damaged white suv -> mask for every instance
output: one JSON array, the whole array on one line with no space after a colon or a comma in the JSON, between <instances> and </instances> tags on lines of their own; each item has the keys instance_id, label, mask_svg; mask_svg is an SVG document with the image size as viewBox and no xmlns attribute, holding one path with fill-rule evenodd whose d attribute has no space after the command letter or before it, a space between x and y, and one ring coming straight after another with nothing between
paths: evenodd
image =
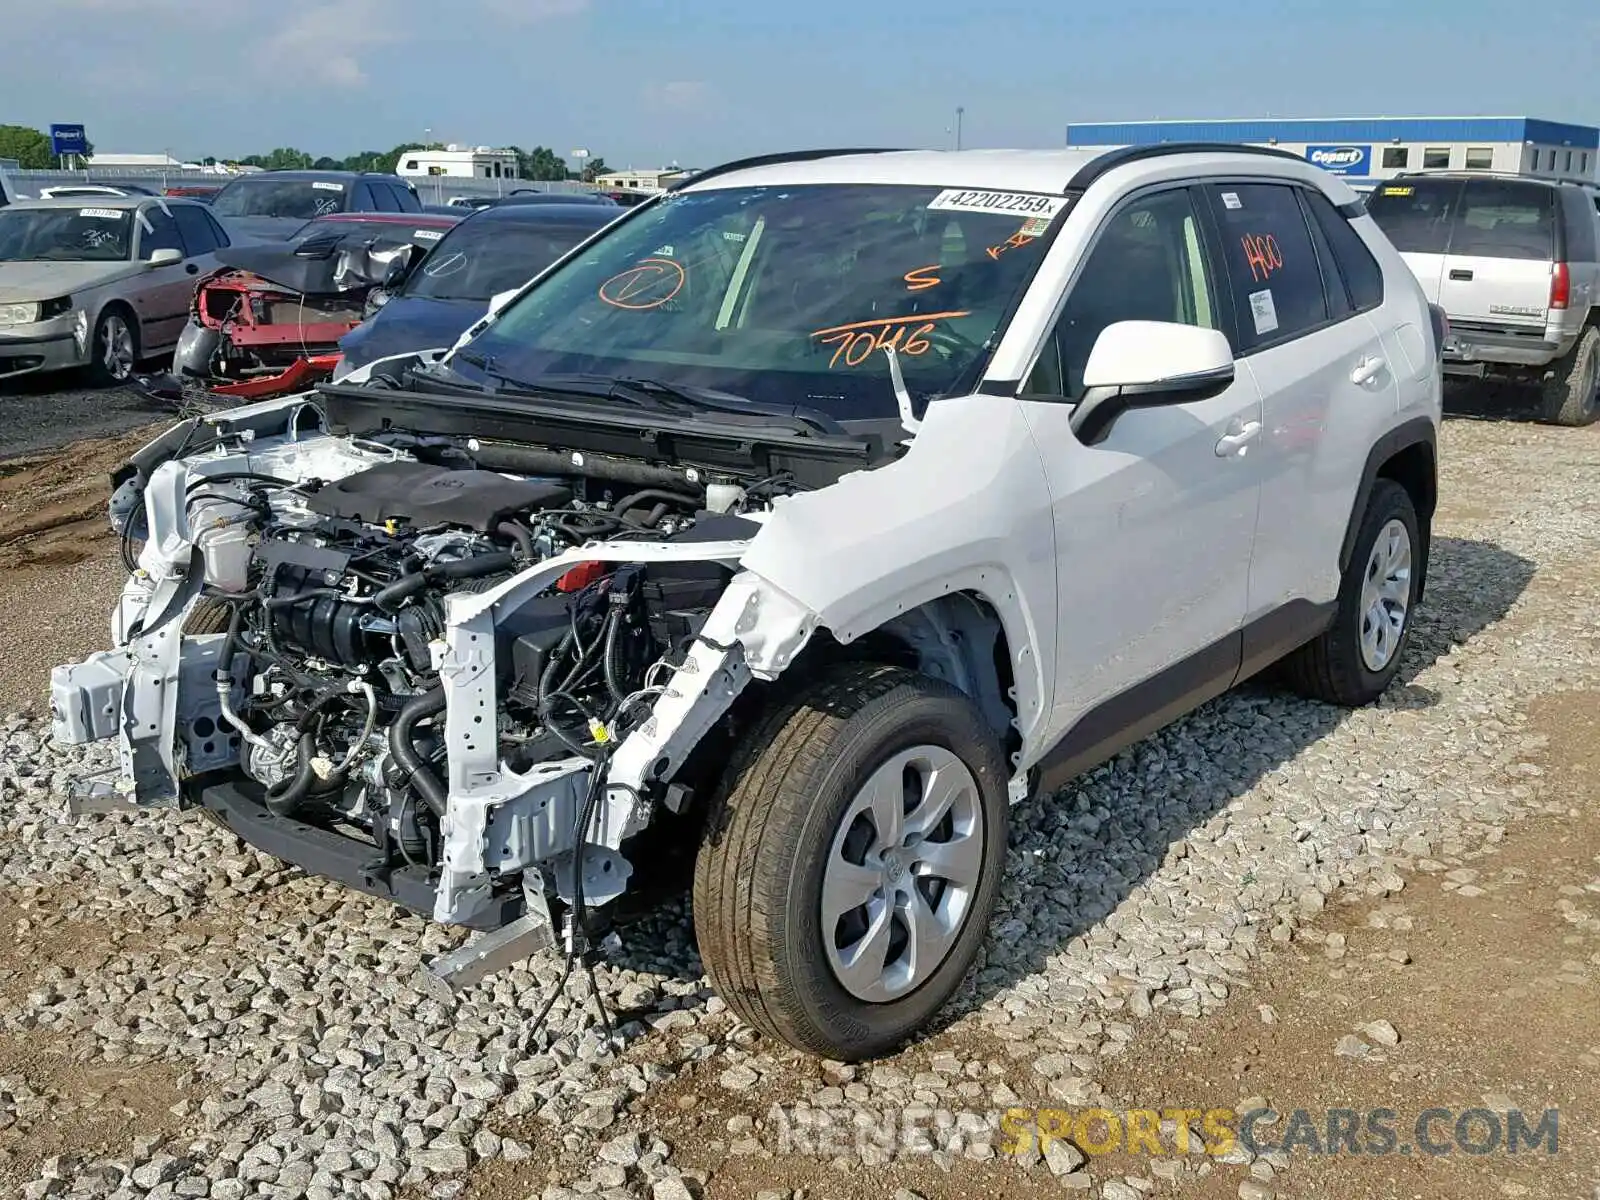
<instances>
[{"instance_id":1,"label":"damaged white suv","mask_svg":"<svg viewBox=\"0 0 1600 1200\"><path fill-rule=\"evenodd\" d=\"M916 1033L949 997L977 957L1005 863L1008 805L1067 779L1280 658L1298 688L1336 704L1368 703L1395 677L1426 568L1440 405L1439 316L1343 182L1293 157L1238 148L1168 146L1115 152L818 152L730 164L637 207L493 310L452 349L378 364L315 392L179 424L118 472L111 508L131 571L107 651L53 673L56 737L67 742L120 738L122 775L81 786L77 811L112 802L202 808L253 844L302 867L483 934L430 968L457 987L563 936L571 954L586 918L693 855L693 921L711 979L740 1018L805 1050L848 1060L881 1054Z\"/></svg>"}]
</instances>

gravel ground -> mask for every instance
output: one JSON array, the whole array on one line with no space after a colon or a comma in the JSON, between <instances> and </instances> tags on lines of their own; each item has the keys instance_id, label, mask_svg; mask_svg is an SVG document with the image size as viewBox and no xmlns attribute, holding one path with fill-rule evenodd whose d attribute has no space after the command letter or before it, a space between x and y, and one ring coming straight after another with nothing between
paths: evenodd
<instances>
[{"instance_id":1,"label":"gravel ground","mask_svg":"<svg viewBox=\"0 0 1600 1200\"><path fill-rule=\"evenodd\" d=\"M0 929L0 1123L0 1185L41 1197L406 1197L747 1196L1039 1195L1090 1189L1105 1200L1135 1200L1158 1182L1112 1175L1059 1142L1044 1161L997 1157L993 1110L1010 1104L1081 1105L1102 1098L1107 1069L1143 1039L1203 1028L1341 892L1393 893L1424 863L1459 861L1517 821L1546 811L1536 759L1541 742L1525 710L1541 694L1600 683L1600 429L1573 431L1491 420L1455 420L1443 434L1444 484L1429 588L1400 681L1380 705L1352 714L1289 698L1262 683L1219 700L1060 794L1015 809L1008 872L986 957L936 1035L891 1061L858 1070L804 1059L738 1028L705 986L681 906L627 932L622 954L598 968L599 986L620 1022L616 1053L594 1032L583 983L574 979L541 1032L529 1025L559 964L544 956L509 970L446 1007L415 986L418 962L457 943L457 935L277 865L194 817L111 815L64 822L58 790L70 779L109 765L106 750L58 750L23 716L0 726ZM810 1134L825 1119L879 1131L912 1114L925 1141Z\"/></svg>"}]
</instances>

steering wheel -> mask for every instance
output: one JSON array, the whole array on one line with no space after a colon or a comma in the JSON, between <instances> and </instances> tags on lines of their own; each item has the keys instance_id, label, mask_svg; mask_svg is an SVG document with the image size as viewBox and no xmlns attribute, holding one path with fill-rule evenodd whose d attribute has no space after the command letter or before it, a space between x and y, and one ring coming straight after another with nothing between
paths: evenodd
<instances>
[{"instance_id":1,"label":"steering wheel","mask_svg":"<svg viewBox=\"0 0 1600 1200\"><path fill-rule=\"evenodd\" d=\"M927 341L942 352L946 360L964 356L974 356L982 351L983 343L974 341L953 329L946 322L933 323L933 328L917 333L918 337ZM921 329L920 325L911 328Z\"/></svg>"}]
</instances>

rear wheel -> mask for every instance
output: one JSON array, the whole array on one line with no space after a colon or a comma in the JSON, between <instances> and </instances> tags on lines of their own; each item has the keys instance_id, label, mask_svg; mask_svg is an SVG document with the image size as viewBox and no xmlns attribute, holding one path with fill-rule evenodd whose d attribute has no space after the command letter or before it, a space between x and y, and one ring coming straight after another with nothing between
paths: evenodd
<instances>
[{"instance_id":1,"label":"rear wheel","mask_svg":"<svg viewBox=\"0 0 1600 1200\"><path fill-rule=\"evenodd\" d=\"M1600 328L1590 326L1584 330L1572 354L1557 365L1554 374L1543 383L1543 414L1546 421L1565 426L1583 426L1592 423L1600 413L1597 395L1600 391Z\"/></svg>"},{"instance_id":2,"label":"rear wheel","mask_svg":"<svg viewBox=\"0 0 1600 1200\"><path fill-rule=\"evenodd\" d=\"M1397 673L1409 638L1423 548L1415 508L1407 490L1391 479L1376 480L1339 592L1335 618L1324 634L1291 654L1284 663L1288 683L1307 697L1350 707L1368 704L1386 689Z\"/></svg>"},{"instance_id":3,"label":"rear wheel","mask_svg":"<svg viewBox=\"0 0 1600 1200\"><path fill-rule=\"evenodd\" d=\"M737 1015L764 1033L815 1054L852 1061L890 1052L928 1023L958 987L981 949L1003 869L1008 805L1003 752L970 699L942 682L898 668L858 663L834 668L766 718L731 766L710 812L695 872L694 916L699 947L714 986Z\"/></svg>"}]
</instances>

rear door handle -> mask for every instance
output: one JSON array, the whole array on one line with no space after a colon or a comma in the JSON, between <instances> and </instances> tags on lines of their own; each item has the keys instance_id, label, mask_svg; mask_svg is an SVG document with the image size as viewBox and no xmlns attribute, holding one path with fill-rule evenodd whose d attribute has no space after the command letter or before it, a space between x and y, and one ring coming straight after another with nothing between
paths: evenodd
<instances>
[{"instance_id":1,"label":"rear door handle","mask_svg":"<svg viewBox=\"0 0 1600 1200\"><path fill-rule=\"evenodd\" d=\"M1260 435L1263 427L1259 421L1251 421L1246 423L1235 432L1222 436L1216 444L1215 452L1218 457L1226 457L1245 454L1249 445Z\"/></svg>"},{"instance_id":2,"label":"rear door handle","mask_svg":"<svg viewBox=\"0 0 1600 1200\"><path fill-rule=\"evenodd\" d=\"M1364 385L1375 379L1386 368L1386 362L1382 357L1372 356L1363 359L1352 371L1350 375L1351 382L1357 385Z\"/></svg>"},{"instance_id":3,"label":"rear door handle","mask_svg":"<svg viewBox=\"0 0 1600 1200\"><path fill-rule=\"evenodd\" d=\"M1472 281L1474 277L1474 272L1470 269L1452 269L1449 273L1449 278L1453 281Z\"/></svg>"}]
</instances>

